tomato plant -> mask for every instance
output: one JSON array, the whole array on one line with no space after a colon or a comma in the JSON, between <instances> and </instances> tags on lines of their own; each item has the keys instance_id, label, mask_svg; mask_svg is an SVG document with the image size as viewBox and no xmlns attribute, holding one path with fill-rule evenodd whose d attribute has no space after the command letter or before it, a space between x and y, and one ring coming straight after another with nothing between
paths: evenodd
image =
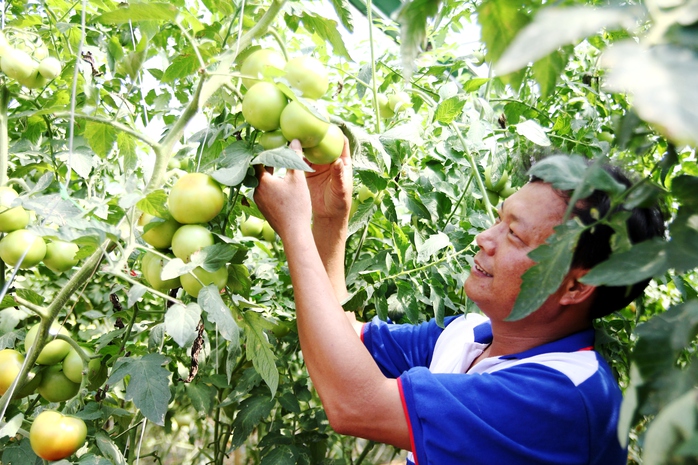
<instances>
[{"instance_id":1,"label":"tomato plant","mask_svg":"<svg viewBox=\"0 0 698 465\"><path fill-rule=\"evenodd\" d=\"M49 340L41 350L36 362L42 365L54 365L62 361L68 353L70 349L69 343L60 339L54 339L56 335L61 334L70 338L70 332L64 327L56 323L51 325L48 334ZM32 346L40 328L40 324L35 324L27 332L24 343L26 352Z\"/></svg>"},{"instance_id":2,"label":"tomato plant","mask_svg":"<svg viewBox=\"0 0 698 465\"><path fill-rule=\"evenodd\" d=\"M75 453L85 442L87 434L87 428L83 420L75 417L64 415L54 410L44 410L35 417L30 430L30 438L32 450L40 457L50 461L61 460Z\"/></svg>"},{"instance_id":3,"label":"tomato plant","mask_svg":"<svg viewBox=\"0 0 698 465\"><path fill-rule=\"evenodd\" d=\"M19 267L24 269L33 267L44 259L46 252L46 245L43 239L31 231L24 229L20 229L11 232L0 240L0 257L7 265L14 266L19 263Z\"/></svg>"},{"instance_id":4,"label":"tomato plant","mask_svg":"<svg viewBox=\"0 0 698 465\"><path fill-rule=\"evenodd\" d=\"M79 391L80 383L73 382L65 375L60 364L48 366L42 373L42 378L36 390L44 399L50 402L61 402L66 401L76 396Z\"/></svg>"}]
</instances>

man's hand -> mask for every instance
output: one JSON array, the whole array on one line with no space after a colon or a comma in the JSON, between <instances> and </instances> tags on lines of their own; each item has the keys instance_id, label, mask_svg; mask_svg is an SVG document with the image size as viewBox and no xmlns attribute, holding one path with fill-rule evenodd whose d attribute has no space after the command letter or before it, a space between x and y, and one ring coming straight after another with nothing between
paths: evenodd
<instances>
[{"instance_id":1,"label":"man's hand","mask_svg":"<svg viewBox=\"0 0 698 465\"><path fill-rule=\"evenodd\" d=\"M336 220L343 222L347 221L351 207L352 197L352 168L348 140L344 136L344 146L340 158L327 165L310 165L316 171L305 173L312 202L312 209L315 221L319 219Z\"/></svg>"},{"instance_id":2,"label":"man's hand","mask_svg":"<svg viewBox=\"0 0 698 465\"><path fill-rule=\"evenodd\" d=\"M260 184L255 188L254 200L265 218L279 235L283 241L287 234L308 234L310 230L311 218L311 208L310 195L304 172L289 169L283 177L275 177L271 168L257 166L257 175ZM302 149L299 141L293 140L290 146L302 157Z\"/></svg>"}]
</instances>

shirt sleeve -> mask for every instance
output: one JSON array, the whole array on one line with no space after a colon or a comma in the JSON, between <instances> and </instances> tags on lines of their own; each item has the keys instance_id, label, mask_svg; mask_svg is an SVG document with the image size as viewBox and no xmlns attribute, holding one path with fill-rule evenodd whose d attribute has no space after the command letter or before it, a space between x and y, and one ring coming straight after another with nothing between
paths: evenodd
<instances>
[{"instance_id":1,"label":"shirt sleeve","mask_svg":"<svg viewBox=\"0 0 698 465\"><path fill-rule=\"evenodd\" d=\"M411 435L412 447L418 465L454 463L483 464L552 465L597 463L590 458L591 443L606 434L606 439L617 442L614 422L609 420L604 431L591 431L584 399L570 380L560 372L538 364L524 364L492 373L476 374L433 374L425 368L414 368L403 374L398 380ZM601 463L612 465L625 464L627 456L618 443Z\"/></svg>"},{"instance_id":2,"label":"shirt sleeve","mask_svg":"<svg viewBox=\"0 0 698 465\"><path fill-rule=\"evenodd\" d=\"M404 372L414 367L425 367L429 366L436 341L444 329L437 325L434 319L419 325L387 323L376 317L362 327L361 337L364 344L385 376L391 378L397 378ZM443 322L446 327L455 317L449 317Z\"/></svg>"}]
</instances>

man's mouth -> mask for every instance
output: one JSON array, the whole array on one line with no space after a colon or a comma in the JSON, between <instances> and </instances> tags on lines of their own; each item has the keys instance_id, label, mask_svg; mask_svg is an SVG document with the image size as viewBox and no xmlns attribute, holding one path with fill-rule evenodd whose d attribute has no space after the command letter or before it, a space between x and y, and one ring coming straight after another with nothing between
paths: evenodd
<instances>
[{"instance_id":1,"label":"man's mouth","mask_svg":"<svg viewBox=\"0 0 698 465\"><path fill-rule=\"evenodd\" d=\"M476 270L488 277L492 277L493 275L489 273L485 270L476 262L474 262L474 266Z\"/></svg>"}]
</instances>

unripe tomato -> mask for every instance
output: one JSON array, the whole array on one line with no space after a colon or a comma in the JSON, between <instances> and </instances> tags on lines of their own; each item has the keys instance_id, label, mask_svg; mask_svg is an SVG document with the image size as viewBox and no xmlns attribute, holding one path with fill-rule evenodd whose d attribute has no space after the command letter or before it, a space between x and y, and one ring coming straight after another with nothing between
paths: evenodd
<instances>
[{"instance_id":1,"label":"unripe tomato","mask_svg":"<svg viewBox=\"0 0 698 465\"><path fill-rule=\"evenodd\" d=\"M340 157L344 146L344 135L341 129L336 124L330 124L326 134L317 146L307 148L303 151L304 155L311 163L321 165L328 164L333 162Z\"/></svg>"},{"instance_id":2,"label":"unripe tomato","mask_svg":"<svg viewBox=\"0 0 698 465\"><path fill-rule=\"evenodd\" d=\"M499 194L504 200L514 194L517 190L517 189L511 186L511 183L509 179L505 184L504 188L499 192Z\"/></svg>"},{"instance_id":3,"label":"unripe tomato","mask_svg":"<svg viewBox=\"0 0 698 465\"><path fill-rule=\"evenodd\" d=\"M281 130L285 138L290 141L296 139L300 141L303 148L313 147L318 145L328 131L330 124L321 120L308 111L299 102L291 101L284 109L281 114L280 121Z\"/></svg>"},{"instance_id":4,"label":"unripe tomato","mask_svg":"<svg viewBox=\"0 0 698 465\"><path fill-rule=\"evenodd\" d=\"M4 34L1 30L0 33L0 57L6 53L10 48L12 48L10 44L8 43Z\"/></svg>"},{"instance_id":5,"label":"unripe tomato","mask_svg":"<svg viewBox=\"0 0 698 465\"><path fill-rule=\"evenodd\" d=\"M262 235L263 239L269 242L275 242L277 237L276 233L269 223L265 220L263 226L262 231Z\"/></svg>"},{"instance_id":6,"label":"unripe tomato","mask_svg":"<svg viewBox=\"0 0 698 465\"><path fill-rule=\"evenodd\" d=\"M358 194L358 198L359 202L363 203L369 200L373 201L375 199L376 195L376 194L369 189L366 185L363 185L359 187Z\"/></svg>"},{"instance_id":7,"label":"unripe tomato","mask_svg":"<svg viewBox=\"0 0 698 465\"><path fill-rule=\"evenodd\" d=\"M37 71L38 64L32 57L22 50L10 47L0 58L0 67L5 74L9 77L19 81L28 78Z\"/></svg>"},{"instance_id":8,"label":"unripe tomato","mask_svg":"<svg viewBox=\"0 0 698 465\"><path fill-rule=\"evenodd\" d=\"M485 168L485 187L490 190L494 192L499 192L503 189L507 182L509 178L508 171L504 170L498 180L493 181L492 176L492 169L490 165Z\"/></svg>"},{"instance_id":9,"label":"unripe tomato","mask_svg":"<svg viewBox=\"0 0 698 465\"><path fill-rule=\"evenodd\" d=\"M243 236L254 237L261 237L264 224L264 220L260 218L254 216L250 216L240 225L240 230Z\"/></svg>"},{"instance_id":10,"label":"unripe tomato","mask_svg":"<svg viewBox=\"0 0 698 465\"><path fill-rule=\"evenodd\" d=\"M263 81L254 78L261 77L271 77L279 72L274 72L272 69L283 70L286 64L286 59L278 52L272 49L262 49L254 52L245 59L240 69L243 76L242 81L243 86L249 90L256 84Z\"/></svg>"},{"instance_id":11,"label":"unripe tomato","mask_svg":"<svg viewBox=\"0 0 698 465\"><path fill-rule=\"evenodd\" d=\"M265 132L261 134L258 141L261 146L266 150L270 150L287 145L288 141L285 139L281 130L274 130L276 131Z\"/></svg>"},{"instance_id":12,"label":"unripe tomato","mask_svg":"<svg viewBox=\"0 0 698 465\"><path fill-rule=\"evenodd\" d=\"M180 223L186 224L205 223L215 218L222 209L225 202L225 196L216 181L205 173L186 173L174 184L168 197L168 208L173 218Z\"/></svg>"},{"instance_id":13,"label":"unripe tomato","mask_svg":"<svg viewBox=\"0 0 698 465\"><path fill-rule=\"evenodd\" d=\"M24 255L20 268L24 269L32 267L38 264L44 257L46 253L46 245L43 239L27 229L21 229L8 233L0 242L0 257L4 262L10 266L15 266Z\"/></svg>"},{"instance_id":14,"label":"unripe tomato","mask_svg":"<svg viewBox=\"0 0 698 465\"><path fill-rule=\"evenodd\" d=\"M4 349L0 351L0 395L3 395L8 389L19 373L25 357L17 351L12 349Z\"/></svg>"},{"instance_id":15,"label":"unripe tomato","mask_svg":"<svg viewBox=\"0 0 698 465\"><path fill-rule=\"evenodd\" d=\"M310 56L299 56L288 61L284 69L286 73L285 76L292 87L302 92L302 96L307 98L314 99L320 98L327 92L329 85L327 71L324 65L318 60Z\"/></svg>"},{"instance_id":16,"label":"unripe tomato","mask_svg":"<svg viewBox=\"0 0 698 465\"><path fill-rule=\"evenodd\" d=\"M76 417L66 416L56 411L45 410L36 417L30 429L30 442L32 449L36 455L46 460L55 461L63 459L75 453L86 441L87 429L83 420Z\"/></svg>"},{"instance_id":17,"label":"unripe tomato","mask_svg":"<svg viewBox=\"0 0 698 465\"><path fill-rule=\"evenodd\" d=\"M39 355L36 363L43 365L53 365L62 361L68 353L70 349L70 344L66 341L53 338L59 333L69 337L71 336L68 330L59 324L54 322L49 330L48 343L44 346ZM28 351L33 344L39 329L39 324L36 324L28 331L24 341L25 351Z\"/></svg>"},{"instance_id":18,"label":"unripe tomato","mask_svg":"<svg viewBox=\"0 0 698 465\"><path fill-rule=\"evenodd\" d=\"M488 189L485 189L489 202L492 207L496 207L499 203L499 194ZM484 205L484 200L483 203Z\"/></svg>"},{"instance_id":19,"label":"unripe tomato","mask_svg":"<svg viewBox=\"0 0 698 465\"><path fill-rule=\"evenodd\" d=\"M49 80L55 79L60 73L62 68L62 64L57 58L53 57L46 57L39 62L38 71L43 77Z\"/></svg>"},{"instance_id":20,"label":"unripe tomato","mask_svg":"<svg viewBox=\"0 0 698 465\"><path fill-rule=\"evenodd\" d=\"M9 232L24 228L29 224L30 218L29 212L27 211L20 205L13 207L12 206L13 201L19 197L16 191L10 187L6 186L0 186L0 232Z\"/></svg>"},{"instance_id":21,"label":"unripe tomato","mask_svg":"<svg viewBox=\"0 0 698 465\"><path fill-rule=\"evenodd\" d=\"M404 92L397 92L389 95L388 100L388 106L396 113L404 112L407 108L412 106L411 100L408 94Z\"/></svg>"},{"instance_id":22,"label":"unripe tomato","mask_svg":"<svg viewBox=\"0 0 698 465\"><path fill-rule=\"evenodd\" d=\"M141 237L148 244L158 249L166 249L170 248L173 236L181 224L172 218L165 220L146 213L143 213L139 219L138 224L144 227L144 231ZM153 224L145 230L145 226Z\"/></svg>"},{"instance_id":23,"label":"unripe tomato","mask_svg":"<svg viewBox=\"0 0 698 465\"><path fill-rule=\"evenodd\" d=\"M44 265L54 272L59 273L69 270L76 265L78 262L76 255L79 250L78 245L71 242L59 241L51 241L46 247L46 254L43 260Z\"/></svg>"},{"instance_id":24,"label":"unripe tomato","mask_svg":"<svg viewBox=\"0 0 698 465\"><path fill-rule=\"evenodd\" d=\"M478 51L474 51L471 56L472 56L472 64L475 66L479 66L483 64L485 60L485 56L482 52Z\"/></svg>"},{"instance_id":25,"label":"unripe tomato","mask_svg":"<svg viewBox=\"0 0 698 465\"><path fill-rule=\"evenodd\" d=\"M260 82L249 89L243 98L242 107L242 112L243 116L248 123L255 128L262 131L273 131L279 129L280 116L287 104L287 98L273 83L265 82Z\"/></svg>"},{"instance_id":26,"label":"unripe tomato","mask_svg":"<svg viewBox=\"0 0 698 465\"><path fill-rule=\"evenodd\" d=\"M79 391L80 384L72 381L63 373L61 365L51 365L44 370L41 381L38 386L37 391L44 399L50 402L62 402L70 399L76 396Z\"/></svg>"},{"instance_id":27,"label":"unripe tomato","mask_svg":"<svg viewBox=\"0 0 698 465\"><path fill-rule=\"evenodd\" d=\"M34 71L28 78L20 79L16 80L25 87L31 89L35 89L44 87L48 81L46 78L41 75L38 71Z\"/></svg>"},{"instance_id":28,"label":"unripe tomato","mask_svg":"<svg viewBox=\"0 0 698 465\"><path fill-rule=\"evenodd\" d=\"M74 383L81 384L83 377L83 367L82 358L72 347L68 354L62 363L62 369L65 376ZM107 370L106 366L102 364L100 358L93 358L88 362L87 381L87 388L90 390L95 390L101 386L107 377ZM94 354L88 349L83 349L87 355L91 356Z\"/></svg>"},{"instance_id":29,"label":"unripe tomato","mask_svg":"<svg viewBox=\"0 0 698 465\"><path fill-rule=\"evenodd\" d=\"M189 295L196 298L203 286L204 286L214 283L219 290L224 288L228 279L227 267L223 267L213 272L209 272L199 266L192 271L197 276L195 277L188 273L180 276L182 287Z\"/></svg>"},{"instance_id":30,"label":"unripe tomato","mask_svg":"<svg viewBox=\"0 0 698 465\"><path fill-rule=\"evenodd\" d=\"M378 102L379 113L380 117L388 119L394 117L395 113L389 104L389 100L387 96L383 94L378 94L377 100Z\"/></svg>"},{"instance_id":31,"label":"unripe tomato","mask_svg":"<svg viewBox=\"0 0 698 465\"><path fill-rule=\"evenodd\" d=\"M182 225L175 233L172 239L172 250L175 256L181 259L185 262L189 261L191 254L203 248L214 244L214 239L213 235L206 227L199 225Z\"/></svg>"},{"instance_id":32,"label":"unripe tomato","mask_svg":"<svg viewBox=\"0 0 698 465\"><path fill-rule=\"evenodd\" d=\"M165 280L162 279L162 271L165 263L163 258L151 252L147 252L141 262L141 270L144 277L151 287L159 291L174 289L180 287L180 278L177 277Z\"/></svg>"},{"instance_id":33,"label":"unripe tomato","mask_svg":"<svg viewBox=\"0 0 698 465\"><path fill-rule=\"evenodd\" d=\"M48 57L49 53L49 52L48 48L42 45L36 48L35 48L32 54L32 57L40 62L44 59Z\"/></svg>"}]
</instances>

